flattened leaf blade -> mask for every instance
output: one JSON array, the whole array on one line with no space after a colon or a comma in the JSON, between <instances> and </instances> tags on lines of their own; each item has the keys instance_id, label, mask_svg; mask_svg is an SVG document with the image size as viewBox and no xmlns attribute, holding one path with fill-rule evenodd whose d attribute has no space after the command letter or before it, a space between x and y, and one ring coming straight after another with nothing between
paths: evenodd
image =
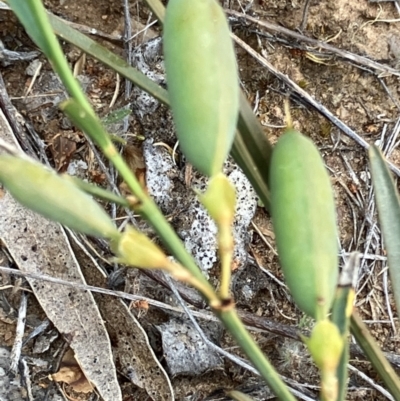
<instances>
[{"instance_id":1,"label":"flattened leaf blade","mask_svg":"<svg viewBox=\"0 0 400 401\"><path fill-rule=\"evenodd\" d=\"M371 146L369 150L369 157L373 184L374 188L375 198L377 203L379 219L387 252L389 271L395 299L397 310L400 311L400 205L399 196L394 181L383 156L379 149L375 146Z\"/></svg>"}]
</instances>

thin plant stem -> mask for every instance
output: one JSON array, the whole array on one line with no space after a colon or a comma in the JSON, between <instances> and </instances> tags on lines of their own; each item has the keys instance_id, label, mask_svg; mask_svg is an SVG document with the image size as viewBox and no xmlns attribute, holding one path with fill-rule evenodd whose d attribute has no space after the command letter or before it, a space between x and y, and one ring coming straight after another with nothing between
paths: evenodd
<instances>
[{"instance_id":1,"label":"thin plant stem","mask_svg":"<svg viewBox=\"0 0 400 401\"><path fill-rule=\"evenodd\" d=\"M68 178L72 180L75 185L85 192L95 197L109 202L114 203L123 207L130 207L131 205L127 199L114 193L104 189L100 187L89 183L75 177L68 176Z\"/></svg>"},{"instance_id":2,"label":"thin plant stem","mask_svg":"<svg viewBox=\"0 0 400 401\"><path fill-rule=\"evenodd\" d=\"M146 2L148 6L156 16L159 22L161 23L164 21L165 15L165 8L163 4L160 1L156 0L146 0Z\"/></svg>"},{"instance_id":3,"label":"thin plant stem","mask_svg":"<svg viewBox=\"0 0 400 401\"><path fill-rule=\"evenodd\" d=\"M235 309L231 309L226 311L214 311L251 361L277 397L282 401L296 401L296 398L294 397L267 358L260 349L252 337L244 326Z\"/></svg>"},{"instance_id":4,"label":"thin plant stem","mask_svg":"<svg viewBox=\"0 0 400 401\"><path fill-rule=\"evenodd\" d=\"M219 254L221 262L221 266L220 285L219 294L221 299L229 299L231 295L230 294L231 277L233 254L234 248L231 225L225 225L221 224L219 227L219 231L218 235L219 239Z\"/></svg>"},{"instance_id":5,"label":"thin plant stem","mask_svg":"<svg viewBox=\"0 0 400 401\"><path fill-rule=\"evenodd\" d=\"M12 9L24 25L29 34L40 47L50 61L55 71L56 71L70 95L76 99L84 109L93 114L95 114L89 103L78 81L72 74L63 52L53 31L48 19L47 14L41 1L32 0L21 2L17 0L10 0L9 3Z\"/></svg>"},{"instance_id":6,"label":"thin plant stem","mask_svg":"<svg viewBox=\"0 0 400 401\"><path fill-rule=\"evenodd\" d=\"M113 164L128 187L136 198L135 205L131 204L131 208L142 215L154 228L166 247L195 278L207 289L207 293L214 292L213 288L202 273L192 257L186 250L182 242L165 218L151 197L146 192L120 154L115 147L107 133L98 118L81 110L79 105L75 100L71 99L62 104L60 107L79 129L83 130L101 149L103 153Z\"/></svg>"}]
</instances>

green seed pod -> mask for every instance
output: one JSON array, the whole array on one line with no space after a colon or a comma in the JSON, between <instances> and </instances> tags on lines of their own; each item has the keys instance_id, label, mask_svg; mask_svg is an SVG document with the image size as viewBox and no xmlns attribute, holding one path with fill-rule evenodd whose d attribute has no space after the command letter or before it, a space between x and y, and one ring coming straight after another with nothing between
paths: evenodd
<instances>
[{"instance_id":1,"label":"green seed pod","mask_svg":"<svg viewBox=\"0 0 400 401\"><path fill-rule=\"evenodd\" d=\"M58 222L74 230L93 236L111 238L117 238L120 234L105 211L88 195L76 187L72 181L57 174L38 163L6 154L2 154L0 158L0 181L15 199L24 206L42 215L47 218Z\"/></svg>"},{"instance_id":2,"label":"green seed pod","mask_svg":"<svg viewBox=\"0 0 400 401\"><path fill-rule=\"evenodd\" d=\"M307 338L303 337L303 340L306 344L312 356L314 361L320 370L332 373L335 373L341 357L342 351L344 347L344 339L336 325L326 318L325 320L318 321L312 331L311 337Z\"/></svg>"},{"instance_id":3,"label":"green seed pod","mask_svg":"<svg viewBox=\"0 0 400 401\"><path fill-rule=\"evenodd\" d=\"M313 330L310 338L303 338L303 340L307 346L315 363L320 370L321 376L321 399L327 401L338 401L339 383L337 376L337 369L340 362L345 343L344 337L340 333L338 327L333 323L327 319L317 322Z\"/></svg>"},{"instance_id":4,"label":"green seed pod","mask_svg":"<svg viewBox=\"0 0 400 401\"><path fill-rule=\"evenodd\" d=\"M338 250L336 216L334 198L329 176L319 153L312 141L294 130L288 129L278 142L273 151L270 170L271 212L279 257L286 281L295 302L299 308L309 315L319 320L325 318L331 306L338 280Z\"/></svg>"},{"instance_id":5,"label":"green seed pod","mask_svg":"<svg viewBox=\"0 0 400 401\"><path fill-rule=\"evenodd\" d=\"M164 28L164 53L169 97L181 149L190 162L200 171L209 176L219 173L229 152L235 135L239 104L239 82L236 59L227 21L222 9L216 0L170 0L167 7Z\"/></svg>"},{"instance_id":6,"label":"green seed pod","mask_svg":"<svg viewBox=\"0 0 400 401\"><path fill-rule=\"evenodd\" d=\"M209 182L208 187L205 193L198 193L199 200L207 210L211 217L216 223L219 226L224 225L230 227L235 219L236 197L236 191L233 185L223 173L218 173L211 178Z\"/></svg>"},{"instance_id":7,"label":"green seed pod","mask_svg":"<svg viewBox=\"0 0 400 401\"><path fill-rule=\"evenodd\" d=\"M170 262L164 252L145 235L132 227L128 226L124 233L121 235L120 239L113 244L113 249L118 258L118 262L140 268L159 269L169 266Z\"/></svg>"}]
</instances>

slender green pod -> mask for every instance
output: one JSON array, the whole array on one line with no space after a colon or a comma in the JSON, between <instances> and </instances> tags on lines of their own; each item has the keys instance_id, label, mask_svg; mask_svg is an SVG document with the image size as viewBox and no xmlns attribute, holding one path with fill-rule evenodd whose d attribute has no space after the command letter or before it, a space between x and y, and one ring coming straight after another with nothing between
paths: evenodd
<instances>
[{"instance_id":1,"label":"slender green pod","mask_svg":"<svg viewBox=\"0 0 400 401\"><path fill-rule=\"evenodd\" d=\"M341 334L338 327L328 319L317 321L310 338L303 338L310 352L315 363L320 370L321 378L321 400L326 401L338 401L339 387L338 379L336 374L345 343L344 338Z\"/></svg>"},{"instance_id":2,"label":"slender green pod","mask_svg":"<svg viewBox=\"0 0 400 401\"><path fill-rule=\"evenodd\" d=\"M89 235L117 239L120 234L110 218L97 202L84 192L79 189L70 179L59 175L39 163L2 153L0 157L0 181L15 199L24 206L42 215L47 218L58 222L72 229Z\"/></svg>"},{"instance_id":3,"label":"slender green pod","mask_svg":"<svg viewBox=\"0 0 400 401\"><path fill-rule=\"evenodd\" d=\"M164 27L164 53L169 97L181 149L190 162L200 171L208 176L212 176L220 171L232 145L236 129L239 106L239 82L236 59L227 21L222 9L216 0L169 0L167 8Z\"/></svg>"},{"instance_id":4,"label":"slender green pod","mask_svg":"<svg viewBox=\"0 0 400 401\"><path fill-rule=\"evenodd\" d=\"M270 170L271 210L278 252L285 279L297 306L309 315L319 320L324 319L329 311L333 300L338 278L338 252L336 216L334 198L329 176L326 170L322 159L316 147L311 140L292 129L288 129L279 140L273 151Z\"/></svg>"}]
</instances>

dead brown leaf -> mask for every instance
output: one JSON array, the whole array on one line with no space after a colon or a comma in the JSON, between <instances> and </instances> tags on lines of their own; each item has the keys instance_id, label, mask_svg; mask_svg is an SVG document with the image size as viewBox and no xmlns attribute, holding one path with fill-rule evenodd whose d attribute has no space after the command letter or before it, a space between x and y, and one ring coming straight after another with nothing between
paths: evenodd
<instances>
[{"instance_id":1,"label":"dead brown leaf","mask_svg":"<svg viewBox=\"0 0 400 401\"><path fill-rule=\"evenodd\" d=\"M94 389L93 385L88 381L79 365L76 360L72 349L68 349L63 358L60 365L58 372L50 376L53 381L60 382L68 383L75 392L88 393L93 391Z\"/></svg>"}]
</instances>

